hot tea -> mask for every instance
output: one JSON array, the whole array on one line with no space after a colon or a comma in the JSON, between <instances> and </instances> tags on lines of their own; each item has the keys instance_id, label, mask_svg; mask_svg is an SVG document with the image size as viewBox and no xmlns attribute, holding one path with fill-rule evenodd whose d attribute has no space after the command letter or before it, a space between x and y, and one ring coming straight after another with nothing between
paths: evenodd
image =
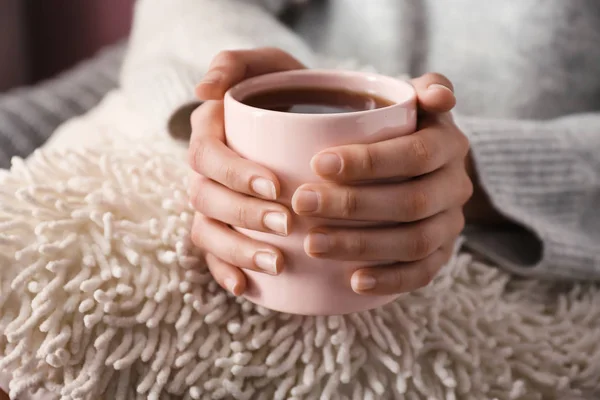
<instances>
[{"instance_id":1,"label":"hot tea","mask_svg":"<svg viewBox=\"0 0 600 400\"><path fill-rule=\"evenodd\" d=\"M395 104L392 101L369 93L352 91L343 89L321 88L283 88L257 93L244 98L242 102L247 105L258 108L275 111L305 114L332 114L354 112L372 110L387 107Z\"/></svg>"}]
</instances>

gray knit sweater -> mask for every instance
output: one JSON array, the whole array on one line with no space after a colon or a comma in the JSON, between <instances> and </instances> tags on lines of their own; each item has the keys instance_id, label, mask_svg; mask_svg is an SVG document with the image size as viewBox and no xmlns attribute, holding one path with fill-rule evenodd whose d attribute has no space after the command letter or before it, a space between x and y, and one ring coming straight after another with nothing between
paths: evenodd
<instances>
[{"instance_id":1,"label":"gray knit sweater","mask_svg":"<svg viewBox=\"0 0 600 400\"><path fill-rule=\"evenodd\" d=\"M16 89L0 96L0 168L9 168L11 157L18 156L23 157L27 156L44 143L57 127L68 119L82 114L98 103L109 90L117 86L119 66L121 65L125 44L117 44L111 48L101 52L94 58L79 65L55 78L42 83L36 86Z\"/></svg>"},{"instance_id":2,"label":"gray knit sweater","mask_svg":"<svg viewBox=\"0 0 600 400\"><path fill-rule=\"evenodd\" d=\"M298 37L276 21L274 14L287 0L180 0L173 2L158 0L139 0L131 43L121 77L121 85L141 111L158 124L164 124L170 110L191 99L193 86L206 69L211 58L221 49L273 45L284 48L312 66L315 60L309 48L331 55L357 58L389 74L409 73L415 75L429 71L443 72L454 82L458 99L457 122L469 138L482 183L497 209L525 230L468 230L468 244L508 270L521 274L545 278L600 279L600 3L596 0L510 0L496 1L464 0L331 0L307 21L297 27ZM165 96L148 95L158 88L163 88ZM255 6L257 2L267 7L260 9Z\"/></svg>"}]
</instances>

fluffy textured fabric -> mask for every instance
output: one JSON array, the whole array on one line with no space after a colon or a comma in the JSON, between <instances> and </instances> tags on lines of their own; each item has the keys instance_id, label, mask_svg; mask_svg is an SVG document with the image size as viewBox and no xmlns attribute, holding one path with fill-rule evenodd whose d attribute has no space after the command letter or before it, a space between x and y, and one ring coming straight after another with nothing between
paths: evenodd
<instances>
[{"instance_id":1,"label":"fluffy textured fabric","mask_svg":"<svg viewBox=\"0 0 600 400\"><path fill-rule=\"evenodd\" d=\"M185 149L167 139L163 132L152 131L127 113L128 102L116 92L84 119L71 122L50 144L25 162L16 158L10 171L1 171L0 194L0 371L11 371L10 396L41 388L62 399L393 399L548 399L591 398L600 388L600 291L592 284L557 285L517 279L473 259L468 253L458 253L431 286L404 296L392 304L376 310L340 317L301 317L268 311L226 293L214 283L189 244L188 231L193 213L186 199Z\"/></svg>"}]
</instances>

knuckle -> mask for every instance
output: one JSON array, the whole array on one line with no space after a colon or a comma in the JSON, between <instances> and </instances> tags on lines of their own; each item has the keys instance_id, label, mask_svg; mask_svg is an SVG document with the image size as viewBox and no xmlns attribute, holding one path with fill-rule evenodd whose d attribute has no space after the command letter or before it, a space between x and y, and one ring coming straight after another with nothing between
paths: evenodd
<instances>
[{"instance_id":1,"label":"knuckle","mask_svg":"<svg viewBox=\"0 0 600 400\"><path fill-rule=\"evenodd\" d=\"M216 55L212 64L213 67L218 67L230 65L235 65L241 61L240 57L241 57L239 53L235 51L231 50L225 50L220 52Z\"/></svg>"},{"instance_id":2,"label":"knuckle","mask_svg":"<svg viewBox=\"0 0 600 400\"><path fill-rule=\"evenodd\" d=\"M397 293L405 292L410 290L407 279L407 274L405 269L401 267L391 268L389 279L390 279L390 283L394 290L393 291Z\"/></svg>"},{"instance_id":3,"label":"knuckle","mask_svg":"<svg viewBox=\"0 0 600 400\"><path fill-rule=\"evenodd\" d=\"M244 254L242 246L239 242L235 241L231 241L227 249L227 261L232 264L236 266L241 266L245 264L242 259Z\"/></svg>"},{"instance_id":4,"label":"knuckle","mask_svg":"<svg viewBox=\"0 0 600 400\"><path fill-rule=\"evenodd\" d=\"M189 167L193 169L193 170L197 170L197 161L196 161L200 150L199 147L199 143L197 142L192 142L189 147L187 155L188 155L187 164L188 162Z\"/></svg>"},{"instance_id":5,"label":"knuckle","mask_svg":"<svg viewBox=\"0 0 600 400\"><path fill-rule=\"evenodd\" d=\"M411 195L407 201L406 214L406 219L411 220L409 221L422 219L423 216L427 214L428 209L430 201L426 193L422 191L417 191Z\"/></svg>"},{"instance_id":6,"label":"knuckle","mask_svg":"<svg viewBox=\"0 0 600 400\"><path fill-rule=\"evenodd\" d=\"M421 259L426 257L430 254L433 249L433 236L427 228L418 229L413 238L410 246L409 251L410 256L414 259Z\"/></svg>"},{"instance_id":7,"label":"knuckle","mask_svg":"<svg viewBox=\"0 0 600 400\"><path fill-rule=\"evenodd\" d=\"M371 147L367 145L362 147L362 153L360 157L361 161L361 166L362 172L366 175L373 175L376 169L376 157Z\"/></svg>"},{"instance_id":8,"label":"knuckle","mask_svg":"<svg viewBox=\"0 0 600 400\"><path fill-rule=\"evenodd\" d=\"M357 256L366 256L368 248L368 244L366 238L361 234L354 234L349 237L345 245L346 249L345 249L350 255Z\"/></svg>"},{"instance_id":9,"label":"knuckle","mask_svg":"<svg viewBox=\"0 0 600 400\"><path fill-rule=\"evenodd\" d=\"M412 139L410 149L413 157L413 164L418 171L422 171L426 170L431 163L433 156L432 150L425 142L422 138L416 136Z\"/></svg>"},{"instance_id":10,"label":"knuckle","mask_svg":"<svg viewBox=\"0 0 600 400\"><path fill-rule=\"evenodd\" d=\"M207 181L203 178L199 178L195 183L191 185L190 190L190 202L193 206L196 211L203 213L207 210L207 204L206 187Z\"/></svg>"},{"instance_id":11,"label":"knuckle","mask_svg":"<svg viewBox=\"0 0 600 400\"><path fill-rule=\"evenodd\" d=\"M229 187L233 189L239 187L240 176L238 172L233 165L229 164L224 164L222 168L221 174L224 184Z\"/></svg>"},{"instance_id":12,"label":"knuckle","mask_svg":"<svg viewBox=\"0 0 600 400\"><path fill-rule=\"evenodd\" d=\"M241 204L237 206L236 205L235 213L236 225L240 227L248 227L249 223L249 214L247 210L244 205L245 204Z\"/></svg>"},{"instance_id":13,"label":"knuckle","mask_svg":"<svg viewBox=\"0 0 600 400\"><path fill-rule=\"evenodd\" d=\"M356 215L357 210L358 206L358 200L355 192L352 189L348 188L343 190L341 198L341 217L348 218Z\"/></svg>"}]
</instances>

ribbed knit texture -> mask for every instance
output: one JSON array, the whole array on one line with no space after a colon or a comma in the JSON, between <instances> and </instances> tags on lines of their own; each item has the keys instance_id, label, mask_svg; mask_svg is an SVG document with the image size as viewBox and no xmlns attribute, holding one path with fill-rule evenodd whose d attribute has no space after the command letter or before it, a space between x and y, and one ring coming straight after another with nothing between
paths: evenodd
<instances>
[{"instance_id":1,"label":"ribbed knit texture","mask_svg":"<svg viewBox=\"0 0 600 400\"><path fill-rule=\"evenodd\" d=\"M591 115L564 118L546 122L486 120L468 118L461 122L461 126L470 139L478 172L495 207L511 218L532 230L542 242L542 259L534 265L526 266L511 261L494 247L492 234L491 240L486 237L489 233L469 235L474 248L480 246L505 267L523 275L557 278L597 279L600 275L600 160L598 153L600 146L600 115Z\"/></svg>"},{"instance_id":2,"label":"ribbed knit texture","mask_svg":"<svg viewBox=\"0 0 600 400\"><path fill-rule=\"evenodd\" d=\"M73 69L53 79L31 88L22 88L11 91L4 95L0 96L0 168L9 168L11 157L15 156L26 157L45 142L59 125L70 118L82 114L97 104L108 91L117 86L118 72L121 63L125 45L120 43L114 47L99 53L96 57L77 66Z\"/></svg>"}]
</instances>

